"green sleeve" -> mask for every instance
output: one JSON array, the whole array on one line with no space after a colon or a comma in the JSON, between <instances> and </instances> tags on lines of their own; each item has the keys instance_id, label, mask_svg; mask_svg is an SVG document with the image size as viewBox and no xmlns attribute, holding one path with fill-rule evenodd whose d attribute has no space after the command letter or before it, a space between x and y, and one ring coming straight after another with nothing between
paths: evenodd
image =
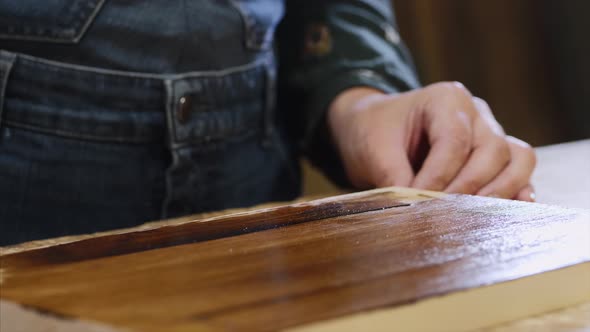
<instances>
[{"instance_id":1,"label":"green sleeve","mask_svg":"<svg viewBox=\"0 0 590 332\"><path fill-rule=\"evenodd\" d=\"M395 25L394 14L389 0L314 0L287 0L286 14L277 34L277 40L279 52L279 93L281 101L281 112L288 112L287 117L290 131L312 163L322 169L326 175L338 184L345 186L349 185L337 154L331 143L325 119L327 109L333 99L341 92L349 88L359 86L373 87L388 93L397 93L419 87L418 79L407 51L401 41Z\"/></svg>"}]
</instances>

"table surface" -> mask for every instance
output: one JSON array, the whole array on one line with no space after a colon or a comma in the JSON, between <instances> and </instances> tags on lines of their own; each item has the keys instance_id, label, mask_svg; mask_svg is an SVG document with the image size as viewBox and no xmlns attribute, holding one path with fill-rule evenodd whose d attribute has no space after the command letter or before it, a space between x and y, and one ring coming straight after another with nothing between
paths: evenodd
<instances>
[{"instance_id":1,"label":"table surface","mask_svg":"<svg viewBox=\"0 0 590 332\"><path fill-rule=\"evenodd\" d=\"M579 208L590 209L590 139L587 140L548 146L536 149L538 161L532 180L537 192L537 201L541 203Z\"/></svg>"},{"instance_id":2,"label":"table surface","mask_svg":"<svg viewBox=\"0 0 590 332\"><path fill-rule=\"evenodd\" d=\"M590 139L577 142L538 148L538 167L533 177L533 183L536 189L538 202L569 207L590 209L590 177L586 176L590 169ZM493 331L497 332L512 331L572 331L590 330L590 302L581 305L540 316L517 321L497 327L485 329L485 331ZM60 324L59 319L28 311L3 301L2 309L4 318L17 319L26 323L20 325L28 331L49 331L53 324ZM31 330L33 325L40 328ZM87 330L91 330L90 326Z\"/></svg>"}]
</instances>

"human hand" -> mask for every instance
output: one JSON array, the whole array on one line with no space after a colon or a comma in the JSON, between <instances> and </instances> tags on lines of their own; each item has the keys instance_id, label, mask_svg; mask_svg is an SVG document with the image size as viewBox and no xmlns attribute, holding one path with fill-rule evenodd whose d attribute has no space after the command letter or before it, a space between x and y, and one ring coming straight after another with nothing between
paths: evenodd
<instances>
[{"instance_id":1,"label":"human hand","mask_svg":"<svg viewBox=\"0 0 590 332\"><path fill-rule=\"evenodd\" d=\"M388 95L374 89L361 87L345 90L333 101L328 112L328 124L350 180L358 188L401 186L432 190L534 201L534 193L529 181L536 162L534 151L527 143L505 134L485 101L475 97L460 83L443 82L396 95Z\"/></svg>"}]
</instances>

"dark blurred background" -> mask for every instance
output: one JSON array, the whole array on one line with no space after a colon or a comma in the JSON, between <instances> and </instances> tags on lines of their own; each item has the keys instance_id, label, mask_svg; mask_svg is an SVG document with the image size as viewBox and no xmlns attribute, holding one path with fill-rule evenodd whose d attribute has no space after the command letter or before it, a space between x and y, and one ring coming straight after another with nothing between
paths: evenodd
<instances>
[{"instance_id":1,"label":"dark blurred background","mask_svg":"<svg viewBox=\"0 0 590 332\"><path fill-rule=\"evenodd\" d=\"M491 106L495 115L508 133L537 146L590 138L590 0L393 0L401 36L411 50L423 84L441 81L459 81L465 84L474 94L486 100ZM337 189L325 180L319 173L304 162L304 194L332 192Z\"/></svg>"},{"instance_id":2,"label":"dark blurred background","mask_svg":"<svg viewBox=\"0 0 590 332\"><path fill-rule=\"evenodd\" d=\"M456 80L465 84L474 94L488 101L498 119L509 134L519 137L535 146L544 145L590 137L590 0L392 0L401 35L412 52L423 84L448 80Z\"/></svg>"}]
</instances>

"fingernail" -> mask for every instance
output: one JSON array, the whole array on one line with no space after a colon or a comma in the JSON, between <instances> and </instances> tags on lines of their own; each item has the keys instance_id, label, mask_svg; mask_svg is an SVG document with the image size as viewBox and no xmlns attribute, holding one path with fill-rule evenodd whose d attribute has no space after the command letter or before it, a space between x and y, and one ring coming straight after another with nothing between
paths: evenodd
<instances>
[{"instance_id":1,"label":"fingernail","mask_svg":"<svg viewBox=\"0 0 590 332\"><path fill-rule=\"evenodd\" d=\"M531 192L529 195L529 197L531 201L532 202L536 202L536 196L535 192Z\"/></svg>"}]
</instances>

